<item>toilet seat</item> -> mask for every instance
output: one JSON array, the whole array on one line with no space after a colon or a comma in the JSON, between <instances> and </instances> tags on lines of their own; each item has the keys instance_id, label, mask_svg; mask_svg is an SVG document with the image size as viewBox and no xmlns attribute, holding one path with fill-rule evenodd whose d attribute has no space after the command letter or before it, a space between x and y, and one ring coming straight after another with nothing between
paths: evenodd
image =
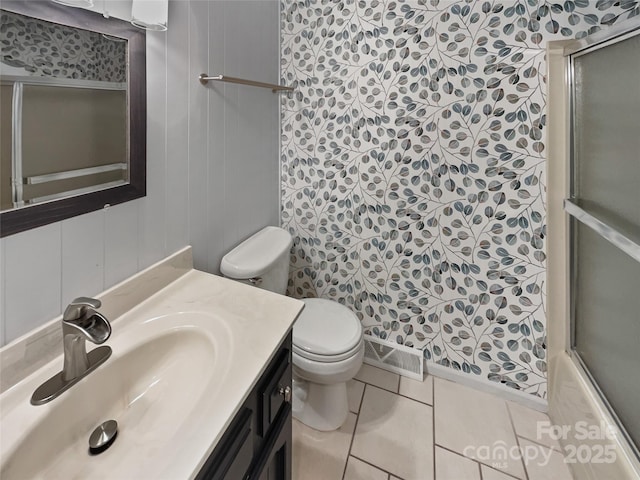
<instances>
[{"instance_id":1,"label":"toilet seat","mask_svg":"<svg viewBox=\"0 0 640 480\"><path fill-rule=\"evenodd\" d=\"M304 350L294 344L293 347L293 352L301 357L305 359L322 363L327 363L343 361L358 354L358 352L362 349L364 341L362 339L356 346L346 352L340 354L328 355L319 354L307 351Z\"/></svg>"},{"instance_id":2,"label":"toilet seat","mask_svg":"<svg viewBox=\"0 0 640 480\"><path fill-rule=\"evenodd\" d=\"M342 361L355 355L361 350L363 345L362 328L361 323L352 311L337 302L325 299L310 298L304 299L305 307L293 328L293 351L300 356L310 360L324 363Z\"/></svg>"}]
</instances>

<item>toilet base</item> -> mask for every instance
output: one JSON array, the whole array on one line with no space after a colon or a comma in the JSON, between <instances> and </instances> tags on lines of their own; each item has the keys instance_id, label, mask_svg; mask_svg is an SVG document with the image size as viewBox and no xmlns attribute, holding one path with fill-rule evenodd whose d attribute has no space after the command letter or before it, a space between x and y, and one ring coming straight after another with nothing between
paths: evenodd
<instances>
[{"instance_id":1,"label":"toilet base","mask_svg":"<svg viewBox=\"0 0 640 480\"><path fill-rule=\"evenodd\" d=\"M309 427L321 431L331 431L340 428L346 420L348 415L348 403L346 382L331 384L320 384L304 380L294 375L293 386L293 417Z\"/></svg>"}]
</instances>

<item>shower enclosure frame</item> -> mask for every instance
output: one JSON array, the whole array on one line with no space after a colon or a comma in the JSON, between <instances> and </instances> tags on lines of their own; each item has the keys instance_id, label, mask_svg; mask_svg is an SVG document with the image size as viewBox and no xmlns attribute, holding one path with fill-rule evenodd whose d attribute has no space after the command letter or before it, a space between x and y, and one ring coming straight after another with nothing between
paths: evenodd
<instances>
[{"instance_id":1,"label":"shower enclosure frame","mask_svg":"<svg viewBox=\"0 0 640 480\"><path fill-rule=\"evenodd\" d=\"M568 454L571 450L568 446L586 445L586 449L605 444L615 452L615 462L576 462L569 465L577 479L618 478L640 478L640 463L637 449L625 431L603 393L574 349L575 306L573 302L572 281L576 276L574 257L574 237L571 220L583 223L634 258L640 258L640 247L631 240L616 232L571 200L574 184L573 116L574 111L573 84L573 59L640 34L640 18L636 17L590 36L577 40L550 42L547 47L548 77L547 178L547 224L548 228L547 249L547 295L549 387L549 414L555 424L569 426L570 435L559 440ZM584 422L591 427L606 428L614 434L610 438L595 440L577 439L571 435L579 421Z\"/></svg>"}]
</instances>

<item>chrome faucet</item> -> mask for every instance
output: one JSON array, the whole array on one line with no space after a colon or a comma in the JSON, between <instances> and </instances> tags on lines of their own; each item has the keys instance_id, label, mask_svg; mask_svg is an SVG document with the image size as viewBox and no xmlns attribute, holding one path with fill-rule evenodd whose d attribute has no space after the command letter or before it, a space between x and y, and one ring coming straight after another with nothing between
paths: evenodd
<instances>
[{"instance_id":1,"label":"chrome faucet","mask_svg":"<svg viewBox=\"0 0 640 480\"><path fill-rule=\"evenodd\" d=\"M62 323L63 335L64 363L62 371L57 374L38 387L32 396L31 401L32 405L40 405L51 401L98 367L108 359L112 352L111 348L107 346L98 347L87 354L86 347L86 339L98 345L105 342L111 336L111 326L107 318L96 310L102 305L99 300L86 297L79 297L72 301L64 311Z\"/></svg>"}]
</instances>

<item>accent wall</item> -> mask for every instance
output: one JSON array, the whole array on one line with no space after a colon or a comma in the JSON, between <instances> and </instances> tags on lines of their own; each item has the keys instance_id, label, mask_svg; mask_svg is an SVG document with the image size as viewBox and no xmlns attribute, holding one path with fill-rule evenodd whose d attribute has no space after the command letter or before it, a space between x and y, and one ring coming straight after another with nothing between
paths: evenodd
<instances>
[{"instance_id":1,"label":"accent wall","mask_svg":"<svg viewBox=\"0 0 640 480\"><path fill-rule=\"evenodd\" d=\"M547 41L581 37L640 13L637 1L569 0L557 3L537 0L501 1L283 1L281 8L281 75L285 83L296 86L296 92L282 99L282 223L294 236L289 294L299 297L322 297L337 300L355 311L369 334L421 350L426 360L545 398L547 385L545 290L545 136L546 114L545 51Z\"/></svg>"}]
</instances>

